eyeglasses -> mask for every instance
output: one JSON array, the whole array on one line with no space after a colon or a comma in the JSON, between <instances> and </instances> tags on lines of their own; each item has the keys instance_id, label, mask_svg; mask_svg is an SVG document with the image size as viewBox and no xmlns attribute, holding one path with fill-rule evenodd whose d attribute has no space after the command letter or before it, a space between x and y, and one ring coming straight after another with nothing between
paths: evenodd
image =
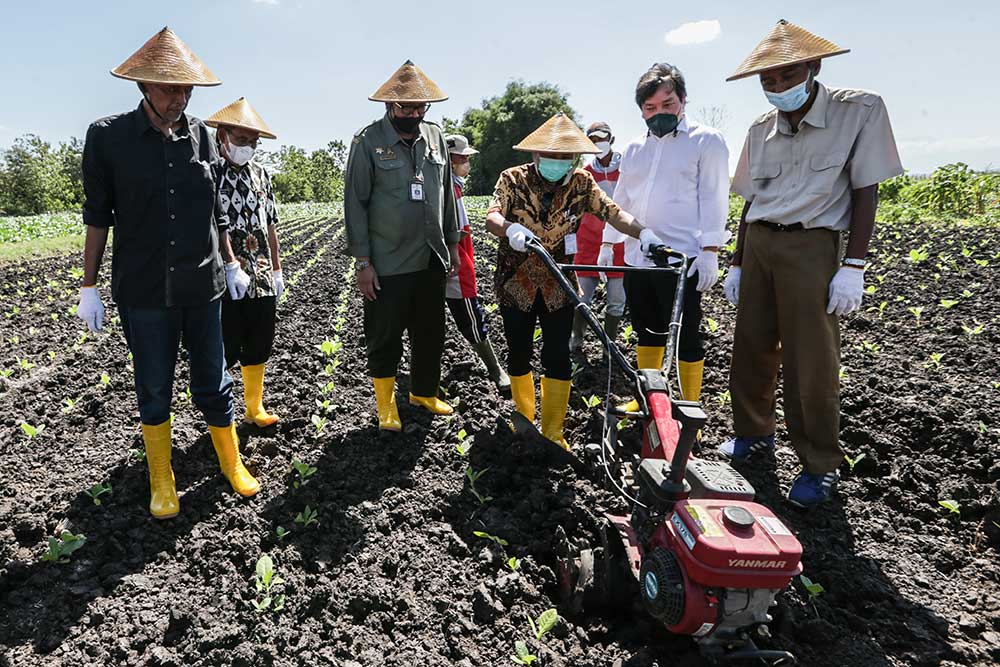
<instances>
[{"instance_id":1,"label":"eyeglasses","mask_svg":"<svg viewBox=\"0 0 1000 667\"><path fill-rule=\"evenodd\" d=\"M430 103L416 104L407 104L393 103L394 110L398 113L403 113L409 115L422 115L426 113L432 105Z\"/></svg>"}]
</instances>

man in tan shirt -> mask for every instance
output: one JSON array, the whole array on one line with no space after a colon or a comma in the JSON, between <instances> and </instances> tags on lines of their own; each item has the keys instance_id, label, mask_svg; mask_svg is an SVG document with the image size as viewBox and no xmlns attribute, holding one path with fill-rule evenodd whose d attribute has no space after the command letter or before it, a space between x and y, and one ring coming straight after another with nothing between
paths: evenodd
<instances>
[{"instance_id":1,"label":"man in tan shirt","mask_svg":"<svg viewBox=\"0 0 1000 667\"><path fill-rule=\"evenodd\" d=\"M840 334L838 317L856 310L862 302L866 253L874 226L879 182L903 173L884 102L878 94L862 90L829 88L817 81L822 59L848 52L832 43L782 19L728 80L758 75L766 96L775 108L757 119L748 131L731 188L746 200L740 222L737 247L725 284L726 297L738 306L730 381L735 437L721 446L721 452L739 461L775 446L775 391L779 366L783 368L783 402L789 438L804 467L787 494L791 503L807 509L828 500L839 477L837 470L844 456L839 444L839 396ZM845 253L841 254L841 232L849 233Z\"/></svg>"}]
</instances>

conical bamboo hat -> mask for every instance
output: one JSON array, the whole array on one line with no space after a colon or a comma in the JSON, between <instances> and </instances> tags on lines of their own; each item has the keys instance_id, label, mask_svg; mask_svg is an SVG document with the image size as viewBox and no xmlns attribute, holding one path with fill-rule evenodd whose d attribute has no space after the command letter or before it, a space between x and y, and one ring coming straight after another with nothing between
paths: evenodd
<instances>
[{"instance_id":1,"label":"conical bamboo hat","mask_svg":"<svg viewBox=\"0 0 1000 667\"><path fill-rule=\"evenodd\" d=\"M164 27L123 63L111 71L112 75L123 79L145 83L170 85L214 86L222 83L207 67L169 27Z\"/></svg>"},{"instance_id":2,"label":"conical bamboo hat","mask_svg":"<svg viewBox=\"0 0 1000 667\"><path fill-rule=\"evenodd\" d=\"M727 80L731 81L753 75L767 70L838 55L848 53L850 49L844 49L835 44L783 19L782 18Z\"/></svg>"},{"instance_id":3,"label":"conical bamboo hat","mask_svg":"<svg viewBox=\"0 0 1000 667\"><path fill-rule=\"evenodd\" d=\"M378 90L368 98L373 101L382 102L413 103L428 103L446 101L448 97L437 84L427 77L422 70L411 61L407 60Z\"/></svg>"},{"instance_id":4,"label":"conical bamboo hat","mask_svg":"<svg viewBox=\"0 0 1000 667\"><path fill-rule=\"evenodd\" d=\"M516 150L531 152L598 154L599 150L580 128L569 118L565 114L560 112L552 117L518 144L512 147Z\"/></svg>"},{"instance_id":5,"label":"conical bamboo hat","mask_svg":"<svg viewBox=\"0 0 1000 667\"><path fill-rule=\"evenodd\" d=\"M252 107L244 96L220 110L204 121L208 125L212 127L227 126L236 127L258 132L261 137L271 139L277 138L260 116Z\"/></svg>"}]
</instances>

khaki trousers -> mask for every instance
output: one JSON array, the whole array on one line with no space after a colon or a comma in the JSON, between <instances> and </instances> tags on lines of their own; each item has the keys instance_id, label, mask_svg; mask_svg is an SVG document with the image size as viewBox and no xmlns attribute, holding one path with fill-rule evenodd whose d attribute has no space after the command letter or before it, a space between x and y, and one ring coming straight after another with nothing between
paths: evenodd
<instances>
[{"instance_id":1,"label":"khaki trousers","mask_svg":"<svg viewBox=\"0 0 1000 667\"><path fill-rule=\"evenodd\" d=\"M840 233L826 228L795 231L777 231L751 222L746 232L731 369L730 387L736 436L748 437L775 434L775 394L779 365L783 372L783 403L789 438L805 469L814 475L834 471L844 458L839 443L839 396L840 334L838 317L826 313L829 283L839 267Z\"/></svg>"}]
</instances>

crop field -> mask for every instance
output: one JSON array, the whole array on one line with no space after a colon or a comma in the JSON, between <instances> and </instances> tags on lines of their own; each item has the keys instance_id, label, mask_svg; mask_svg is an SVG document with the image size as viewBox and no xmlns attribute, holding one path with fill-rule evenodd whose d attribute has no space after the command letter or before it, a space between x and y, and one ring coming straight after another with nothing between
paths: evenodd
<instances>
[{"instance_id":1,"label":"crop field","mask_svg":"<svg viewBox=\"0 0 1000 667\"><path fill-rule=\"evenodd\" d=\"M643 667L705 664L690 638L671 636L636 607L570 610L560 603L555 560L561 533L578 546L597 546L602 514L624 508L582 452L600 434L608 373L592 336L577 359L566 434L578 459L557 458L512 434L506 423L513 404L499 397L469 347L453 328L446 343L442 385L456 411L452 418L434 417L406 404L407 364L399 370L401 434L379 433L371 384L366 372L361 303L337 206L283 207L280 243L288 289L279 306L278 336L265 383L265 404L282 417L276 428L239 427L246 463L263 485L259 496L238 498L220 474L206 427L189 399L186 363L179 364L173 410L174 468L182 508L178 518L160 523L148 517L148 484L129 357L108 289L108 259L100 288L109 312L104 333L91 334L74 315L82 266L79 252L0 265L0 667L62 665L276 665L493 667L512 664L522 648L544 667ZM834 501L811 513L796 512L782 498L799 466L780 427L775 454L740 466L764 504L776 512L803 542L805 576L779 595L767 647L791 650L803 665L839 667L995 665L1000 659L1000 373L1000 231L994 226L899 222L877 227L864 307L843 321L843 477ZM710 459L732 428L727 382L735 311L716 288L705 300L708 352L703 403L709 416L700 455ZM497 241L480 230L475 234L480 287L499 357L507 356L491 283ZM25 219L0 220L0 244L80 221L51 215L24 233ZM482 230L486 199L468 198L473 229ZM628 398L628 388L616 376L611 401ZM628 425L620 432L626 443L638 443L639 428ZM631 350L635 334L626 328L617 342ZM234 396L242 416L242 385L237 369Z\"/></svg>"}]
</instances>

